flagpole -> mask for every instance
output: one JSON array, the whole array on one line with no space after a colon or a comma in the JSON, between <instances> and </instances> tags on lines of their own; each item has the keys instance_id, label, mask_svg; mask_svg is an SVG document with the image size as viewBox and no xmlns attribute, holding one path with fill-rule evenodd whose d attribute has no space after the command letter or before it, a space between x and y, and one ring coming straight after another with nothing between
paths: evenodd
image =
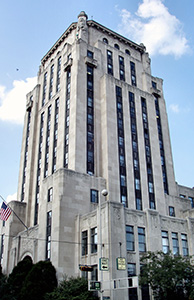
<instances>
[{"instance_id":1,"label":"flagpole","mask_svg":"<svg viewBox=\"0 0 194 300\"><path fill-rule=\"evenodd\" d=\"M28 228L25 224L21 219L14 211L8 204L2 196L0 194L0 197L7 205L11 210L13 213L23 225L28 231Z\"/></svg>"}]
</instances>

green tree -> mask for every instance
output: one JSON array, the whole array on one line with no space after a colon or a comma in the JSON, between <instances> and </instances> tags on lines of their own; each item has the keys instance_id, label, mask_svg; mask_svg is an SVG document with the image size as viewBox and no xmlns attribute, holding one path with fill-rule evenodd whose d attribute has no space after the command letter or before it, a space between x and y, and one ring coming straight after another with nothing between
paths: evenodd
<instances>
[{"instance_id":1,"label":"green tree","mask_svg":"<svg viewBox=\"0 0 194 300\"><path fill-rule=\"evenodd\" d=\"M165 254L162 252L157 252L155 253L149 252L141 258L142 267L141 272L139 278L139 282L141 286L149 284L152 289L154 295L154 299L161 300L181 300L185 299L190 300L194 299L194 266L190 262L190 257L185 258L181 256L173 256L172 253Z\"/></svg>"},{"instance_id":2,"label":"green tree","mask_svg":"<svg viewBox=\"0 0 194 300\"><path fill-rule=\"evenodd\" d=\"M20 299L20 292L22 288L24 281L30 270L32 269L33 265L31 258L28 256L25 258L17 264L18 265L14 267L8 278L7 282L6 291L4 288L4 298L7 299Z\"/></svg>"},{"instance_id":3,"label":"green tree","mask_svg":"<svg viewBox=\"0 0 194 300\"><path fill-rule=\"evenodd\" d=\"M20 300L32 300L37 299L35 300L40 300L44 299L44 295L49 292L52 292L57 285L56 271L53 265L48 261L40 261L36 264L35 264L29 272L23 284L20 295Z\"/></svg>"},{"instance_id":4,"label":"green tree","mask_svg":"<svg viewBox=\"0 0 194 300\"><path fill-rule=\"evenodd\" d=\"M70 277L72 278L66 279L60 283L60 284L52 293L46 294L45 299L46 300L96 300L99 298L95 296L94 297L93 292L89 291L88 290L88 281L83 278L76 278Z\"/></svg>"}]
</instances>

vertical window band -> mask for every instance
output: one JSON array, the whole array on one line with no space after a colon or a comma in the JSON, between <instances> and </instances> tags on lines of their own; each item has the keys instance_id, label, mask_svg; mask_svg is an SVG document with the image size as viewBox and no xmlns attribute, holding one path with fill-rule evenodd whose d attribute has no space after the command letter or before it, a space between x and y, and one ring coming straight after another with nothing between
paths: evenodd
<instances>
[{"instance_id":1,"label":"vertical window band","mask_svg":"<svg viewBox=\"0 0 194 300\"><path fill-rule=\"evenodd\" d=\"M118 86L116 86L116 97L117 117L117 123L118 141L119 163L120 183L120 189L121 203L126 207L128 206L127 199L127 182L126 167L125 152L125 148L124 129L123 110L122 97L122 89Z\"/></svg>"}]
</instances>

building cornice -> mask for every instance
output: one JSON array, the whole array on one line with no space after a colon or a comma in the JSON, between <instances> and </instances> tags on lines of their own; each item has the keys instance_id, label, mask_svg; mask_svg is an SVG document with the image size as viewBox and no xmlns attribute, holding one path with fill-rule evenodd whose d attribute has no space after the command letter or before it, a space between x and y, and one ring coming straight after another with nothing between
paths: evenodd
<instances>
[{"instance_id":1,"label":"building cornice","mask_svg":"<svg viewBox=\"0 0 194 300\"><path fill-rule=\"evenodd\" d=\"M91 20L90 19L87 23L87 25L91 27L95 27L96 29L101 31L110 36L118 40L118 41L123 43L133 48L141 53L144 53L146 48L145 47L143 44L139 44L141 45L135 43L119 34L115 32L100 24L95 21Z\"/></svg>"},{"instance_id":2,"label":"building cornice","mask_svg":"<svg viewBox=\"0 0 194 300\"><path fill-rule=\"evenodd\" d=\"M145 46L142 44L137 44L119 34L96 22L97 21L90 20L86 22L89 27L93 27L98 30L118 40L118 41L123 43L133 48L141 53L144 53L145 51ZM57 49L65 39L71 32L77 28L77 22L75 22L71 24L67 29L56 42L41 60L41 64L44 65L45 63L49 58Z\"/></svg>"}]
</instances>

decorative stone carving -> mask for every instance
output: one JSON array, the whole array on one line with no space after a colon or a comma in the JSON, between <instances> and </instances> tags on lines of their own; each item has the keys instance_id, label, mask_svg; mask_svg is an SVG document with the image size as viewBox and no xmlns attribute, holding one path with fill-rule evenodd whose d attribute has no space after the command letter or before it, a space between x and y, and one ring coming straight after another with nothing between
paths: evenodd
<instances>
[{"instance_id":1,"label":"decorative stone carving","mask_svg":"<svg viewBox=\"0 0 194 300\"><path fill-rule=\"evenodd\" d=\"M87 41L88 35L88 30L87 21L88 17L86 13L83 10L78 16L77 31L76 35L77 39L84 39L82 40Z\"/></svg>"}]
</instances>

